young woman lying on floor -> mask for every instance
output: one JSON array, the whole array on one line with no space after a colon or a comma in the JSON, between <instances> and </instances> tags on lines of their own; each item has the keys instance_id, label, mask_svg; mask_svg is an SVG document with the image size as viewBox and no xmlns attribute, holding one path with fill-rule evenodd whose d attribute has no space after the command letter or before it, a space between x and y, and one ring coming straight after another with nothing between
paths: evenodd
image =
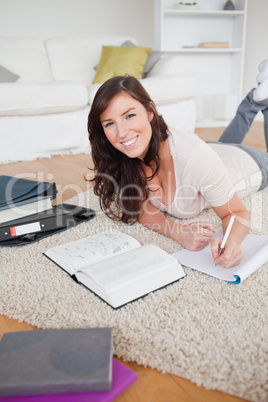
<instances>
[{"instance_id":1,"label":"young woman lying on floor","mask_svg":"<svg viewBox=\"0 0 268 402\"><path fill-rule=\"evenodd\" d=\"M260 72L258 76L259 86L249 92L238 108L236 115L217 142L205 143L194 134L179 132L168 126L158 113L153 102L138 80L130 76L118 76L107 81L99 88L92 105L88 120L88 128L96 174L94 191L100 198L100 204L103 210L110 218L128 223L139 222L149 228L174 239L184 247L193 251L202 249L210 242L214 262L227 268L238 264L242 257L240 244L250 228L250 215L240 199L266 187L268 178L268 154L242 145L241 144L258 111L262 111L265 119L265 139L268 147L268 58L259 67ZM220 239L212 239L216 229L209 223L199 221L185 224L175 222L167 217L165 212L177 218L188 218L198 215L203 209L210 206L221 219L224 233L232 214L235 219L223 253L219 256Z\"/></svg>"}]
</instances>

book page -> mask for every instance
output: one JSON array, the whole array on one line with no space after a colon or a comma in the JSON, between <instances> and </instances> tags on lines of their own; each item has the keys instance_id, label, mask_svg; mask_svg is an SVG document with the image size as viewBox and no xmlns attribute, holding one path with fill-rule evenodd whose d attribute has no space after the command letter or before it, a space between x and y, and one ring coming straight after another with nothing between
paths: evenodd
<instances>
[{"instance_id":1,"label":"book page","mask_svg":"<svg viewBox=\"0 0 268 402\"><path fill-rule=\"evenodd\" d=\"M67 270L72 274L76 273L80 269L98 261L103 260L140 246L140 244L137 240L130 236L116 230L110 230L112 231L103 232L72 242L49 249L45 254L54 261Z\"/></svg>"},{"instance_id":2,"label":"book page","mask_svg":"<svg viewBox=\"0 0 268 402\"><path fill-rule=\"evenodd\" d=\"M219 265L215 265L211 252L210 244L202 250L194 252L185 249L172 254L182 265L200 271L216 278L238 284L249 276L268 260L268 236L260 235L248 234L241 243L243 257L239 265L231 268L224 268ZM214 237L222 238L222 228L219 228Z\"/></svg>"},{"instance_id":3,"label":"book page","mask_svg":"<svg viewBox=\"0 0 268 402\"><path fill-rule=\"evenodd\" d=\"M126 282L132 283L142 278L140 277L147 277L148 273L153 272L154 276L160 271L164 271L172 265L178 265L178 271L180 266L177 262L175 258L156 246L152 245L146 245L139 248L106 260L105 262L101 261L85 268L77 273L77 278L83 282L83 274L85 274L95 282L102 288L112 288L126 286Z\"/></svg>"}]
</instances>

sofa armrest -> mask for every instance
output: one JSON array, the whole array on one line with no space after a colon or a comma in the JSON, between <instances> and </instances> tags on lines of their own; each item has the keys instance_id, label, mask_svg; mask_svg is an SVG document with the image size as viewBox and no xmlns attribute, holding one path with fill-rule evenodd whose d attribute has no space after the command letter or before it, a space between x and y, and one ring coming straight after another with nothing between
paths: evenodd
<instances>
[{"instance_id":1,"label":"sofa armrest","mask_svg":"<svg viewBox=\"0 0 268 402\"><path fill-rule=\"evenodd\" d=\"M187 58L183 56L177 55L166 55L164 54L155 64L150 71L146 74L146 78L149 77L159 76L164 75L183 75L188 73L188 67Z\"/></svg>"},{"instance_id":2,"label":"sofa armrest","mask_svg":"<svg viewBox=\"0 0 268 402\"><path fill-rule=\"evenodd\" d=\"M157 106L159 105L168 104L194 98L196 97L198 90L198 84L196 79L188 75L182 75L176 74L174 75L167 75L163 76L159 75L154 77L150 77L140 80L141 83L145 89L149 94L151 98Z\"/></svg>"}]
</instances>

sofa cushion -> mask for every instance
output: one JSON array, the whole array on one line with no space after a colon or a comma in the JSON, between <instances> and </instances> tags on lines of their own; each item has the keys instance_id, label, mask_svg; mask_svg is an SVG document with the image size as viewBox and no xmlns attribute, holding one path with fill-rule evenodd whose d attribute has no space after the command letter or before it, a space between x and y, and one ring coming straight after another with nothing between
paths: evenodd
<instances>
[{"instance_id":1,"label":"sofa cushion","mask_svg":"<svg viewBox=\"0 0 268 402\"><path fill-rule=\"evenodd\" d=\"M177 75L184 74L184 75L188 73L188 66L187 59L185 56L179 55L169 55L163 54L161 58L154 65L148 73L147 72L146 78L161 75Z\"/></svg>"},{"instance_id":2,"label":"sofa cushion","mask_svg":"<svg viewBox=\"0 0 268 402\"><path fill-rule=\"evenodd\" d=\"M149 55L146 63L144 68L142 78L145 78L150 71L153 67L158 61L161 57L162 56L162 52L158 51L152 50Z\"/></svg>"},{"instance_id":3,"label":"sofa cushion","mask_svg":"<svg viewBox=\"0 0 268 402\"><path fill-rule=\"evenodd\" d=\"M121 47L109 46L103 46L101 56L93 83L102 83L111 78L119 75L123 75L128 74L133 76L138 79L142 78L143 71L150 52L152 48L133 46L125 46Z\"/></svg>"},{"instance_id":4,"label":"sofa cushion","mask_svg":"<svg viewBox=\"0 0 268 402\"><path fill-rule=\"evenodd\" d=\"M152 68L161 57L164 54L160 51L157 51L153 50L149 53L148 58L144 67L142 75L142 78L145 78L146 76ZM127 46L137 46L137 45L129 40L128 40L121 45L122 47ZM94 65L94 69L97 70L98 66L97 64L95 67Z\"/></svg>"},{"instance_id":5,"label":"sofa cushion","mask_svg":"<svg viewBox=\"0 0 268 402\"><path fill-rule=\"evenodd\" d=\"M157 105L162 105L180 101L195 97L198 89L197 85L197 81L194 77L186 75L168 75L166 76L158 76L147 78L140 80L141 83L149 94L151 98L155 103ZM95 95L98 89L102 84L92 84L89 88L89 104L92 104Z\"/></svg>"},{"instance_id":6,"label":"sofa cushion","mask_svg":"<svg viewBox=\"0 0 268 402\"><path fill-rule=\"evenodd\" d=\"M18 80L19 76L6 69L0 65L0 83L9 82L13 82L17 80Z\"/></svg>"},{"instance_id":7,"label":"sofa cushion","mask_svg":"<svg viewBox=\"0 0 268 402\"><path fill-rule=\"evenodd\" d=\"M141 83L149 94L153 101L158 105L167 104L184 100L195 97L197 93L198 88L197 81L194 77L186 75L168 75L164 76L157 76L148 78L141 80Z\"/></svg>"},{"instance_id":8,"label":"sofa cushion","mask_svg":"<svg viewBox=\"0 0 268 402\"><path fill-rule=\"evenodd\" d=\"M94 68L98 63L100 58L103 45L108 46L119 46L127 40L131 40L132 42L136 43L135 39L126 36L110 35L92 34L85 37L61 38L53 38L46 41L46 47L53 75L56 81L63 80L77 82L87 86L91 84L96 72Z\"/></svg>"},{"instance_id":9,"label":"sofa cushion","mask_svg":"<svg viewBox=\"0 0 268 402\"><path fill-rule=\"evenodd\" d=\"M66 82L52 82L50 83L10 83L0 84L0 116L13 116L36 115L71 111L85 107L88 102L88 92L85 86L76 83Z\"/></svg>"},{"instance_id":10,"label":"sofa cushion","mask_svg":"<svg viewBox=\"0 0 268 402\"><path fill-rule=\"evenodd\" d=\"M160 58L161 57L163 53L161 51L151 50L151 51L148 56L148 58L144 67L143 73L142 74L142 78L145 78L146 76L152 68ZM122 46L137 46L137 45L129 40L122 44Z\"/></svg>"},{"instance_id":11,"label":"sofa cushion","mask_svg":"<svg viewBox=\"0 0 268 402\"><path fill-rule=\"evenodd\" d=\"M45 47L42 41L38 39L25 37L0 37L0 65L12 72L20 77L18 82L47 82L53 80L47 56Z\"/></svg>"}]
</instances>

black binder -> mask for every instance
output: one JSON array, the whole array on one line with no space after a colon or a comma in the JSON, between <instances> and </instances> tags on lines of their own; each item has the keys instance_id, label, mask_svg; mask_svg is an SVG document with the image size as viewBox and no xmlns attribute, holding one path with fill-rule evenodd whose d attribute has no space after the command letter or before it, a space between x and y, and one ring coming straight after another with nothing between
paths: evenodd
<instances>
[{"instance_id":1,"label":"black binder","mask_svg":"<svg viewBox=\"0 0 268 402\"><path fill-rule=\"evenodd\" d=\"M95 216L95 211L91 209L69 204L60 204L46 211L19 219L4 223L0 225L0 246L15 246L28 244L54 234L91 219Z\"/></svg>"},{"instance_id":2,"label":"black binder","mask_svg":"<svg viewBox=\"0 0 268 402\"><path fill-rule=\"evenodd\" d=\"M10 208L35 201L41 198L48 197L52 199L56 198L57 191L55 183L43 182L38 181L19 178L10 176L0 175L0 210L10 207Z\"/></svg>"}]
</instances>

